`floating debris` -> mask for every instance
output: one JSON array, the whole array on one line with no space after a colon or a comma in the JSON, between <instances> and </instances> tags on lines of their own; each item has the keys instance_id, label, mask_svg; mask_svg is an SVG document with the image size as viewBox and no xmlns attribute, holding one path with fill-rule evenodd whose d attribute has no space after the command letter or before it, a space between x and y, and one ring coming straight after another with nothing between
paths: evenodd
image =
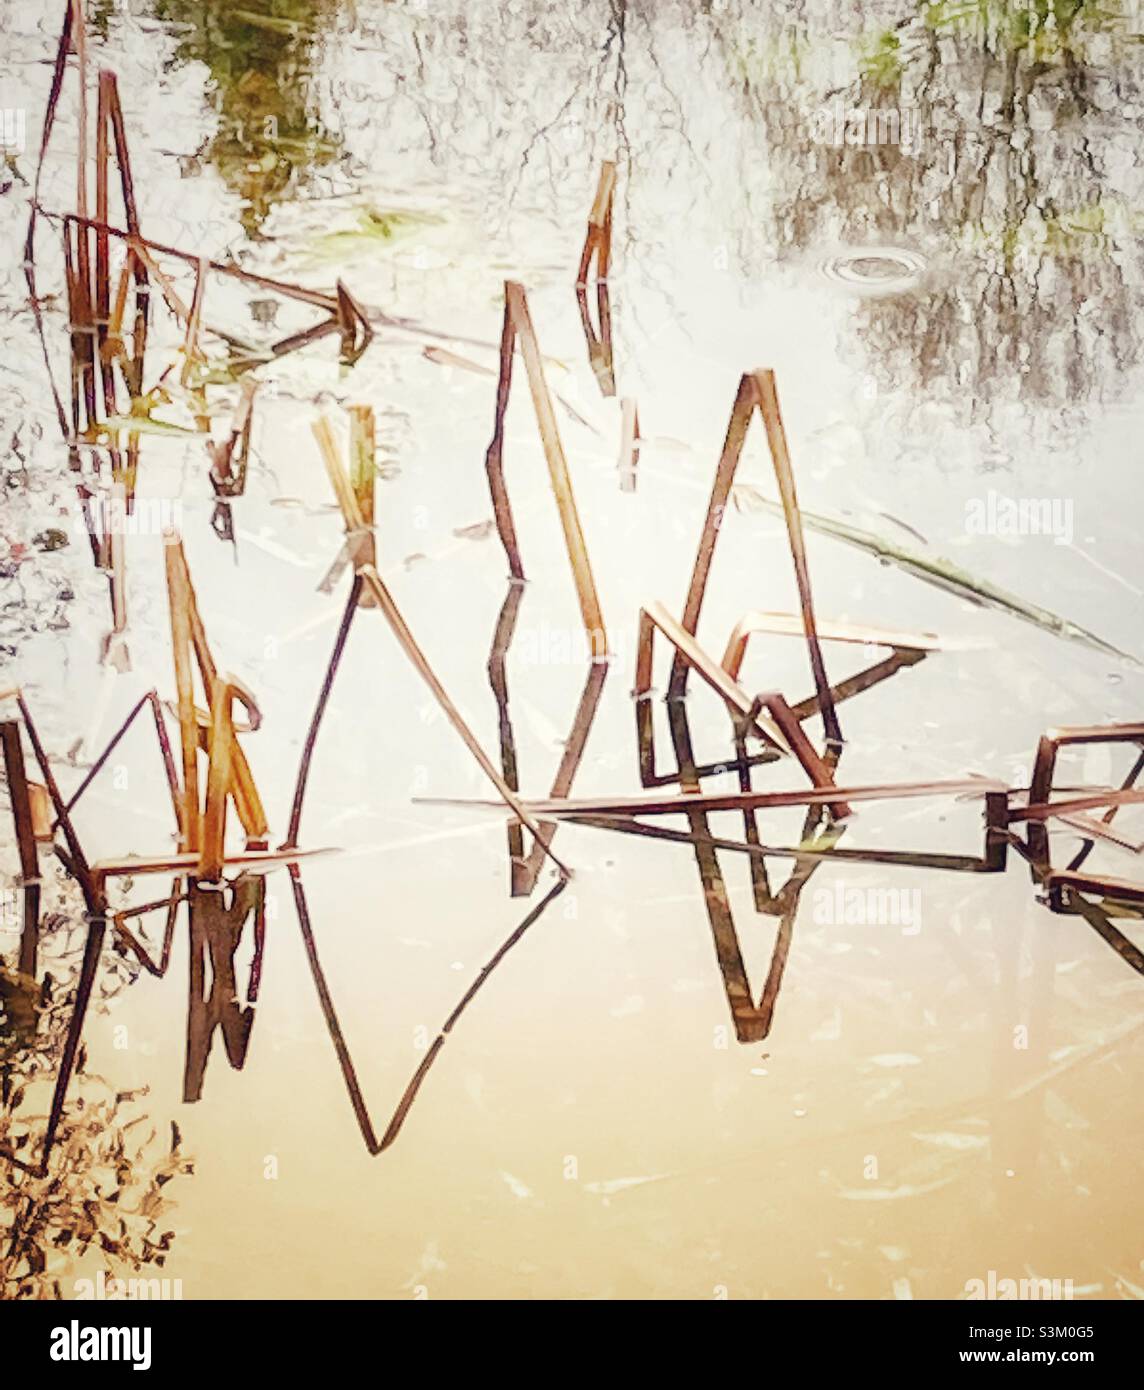
<instances>
[{"instance_id":1,"label":"floating debris","mask_svg":"<svg viewBox=\"0 0 1144 1390\"><path fill-rule=\"evenodd\" d=\"M896 565L907 572L976 604L994 607L1065 640L1076 642L1100 653L1141 666L1140 659L1117 648L1083 627L1048 610L1025 601L988 581L971 575L947 560L907 550L872 533L835 519L803 511L802 519L807 528L835 538L865 551L885 563ZM743 509L766 510L777 514L779 505L764 497L753 486L742 484L735 489L734 502Z\"/></svg>"}]
</instances>

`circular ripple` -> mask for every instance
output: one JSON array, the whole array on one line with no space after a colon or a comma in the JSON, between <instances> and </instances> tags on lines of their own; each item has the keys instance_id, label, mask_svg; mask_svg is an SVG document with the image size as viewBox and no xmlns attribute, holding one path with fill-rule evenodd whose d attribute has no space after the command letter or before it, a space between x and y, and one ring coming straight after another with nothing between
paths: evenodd
<instances>
[{"instance_id":1,"label":"circular ripple","mask_svg":"<svg viewBox=\"0 0 1144 1390\"><path fill-rule=\"evenodd\" d=\"M916 288L924 276L927 266L925 259L917 252L900 247L876 246L845 249L834 253L819 263L819 270L827 279L853 293L864 295L887 295L900 294Z\"/></svg>"}]
</instances>

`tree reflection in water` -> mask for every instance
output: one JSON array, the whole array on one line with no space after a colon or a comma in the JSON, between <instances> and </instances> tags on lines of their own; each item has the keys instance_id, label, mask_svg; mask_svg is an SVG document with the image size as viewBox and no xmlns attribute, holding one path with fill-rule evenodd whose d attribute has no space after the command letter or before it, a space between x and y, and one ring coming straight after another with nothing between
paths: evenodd
<instances>
[{"instance_id":1,"label":"tree reflection in water","mask_svg":"<svg viewBox=\"0 0 1144 1390\"><path fill-rule=\"evenodd\" d=\"M960 6L951 2L903 8L904 18L871 34L858 10L846 6L855 73L834 86L831 73L784 80L793 65L760 62L758 54L777 52L779 35L800 52L824 37L812 10L796 3L767 19L746 10L713 25L728 69L741 75L741 99L748 117L764 127L773 186L762 237L785 252L835 243L858 246L890 242L920 249L933 267L922 293L864 299L857 317L871 372L884 389L906 386L953 403L962 419L989 414L997 402L1080 406L1097 393L1122 390L1138 354L1142 198L1130 116L1144 103L1140 50L1128 15L1089 0ZM898 144L858 144L858 129L816 131L807 115L819 108L903 113L916 140Z\"/></svg>"}]
</instances>

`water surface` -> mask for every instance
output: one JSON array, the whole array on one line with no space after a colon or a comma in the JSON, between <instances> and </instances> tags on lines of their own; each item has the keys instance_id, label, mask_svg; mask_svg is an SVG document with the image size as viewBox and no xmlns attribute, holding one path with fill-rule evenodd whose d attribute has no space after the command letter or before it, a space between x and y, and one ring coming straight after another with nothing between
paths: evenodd
<instances>
[{"instance_id":1,"label":"water surface","mask_svg":"<svg viewBox=\"0 0 1144 1390\"><path fill-rule=\"evenodd\" d=\"M216 538L201 441L145 439L139 495L181 501L184 539L215 653L257 692L265 723L245 743L277 836L284 835L297 760L345 597L316 592L342 536L310 425L318 409L369 402L380 425L379 568L430 660L489 751L498 750L498 711L486 667L508 585L482 466L493 418L493 377L427 358L433 345L494 368L506 277L523 281L560 409L560 424L615 654L574 790L581 796L639 791L633 687L637 607L655 598L680 609L730 408L743 370L775 368L803 506L953 562L1140 655L1138 530L1141 52L1133 16L1078 2L1045 13L990 4L971 25L953 5L589 3L569 10L527 5L159 1L90 7L94 61L119 73L146 235L272 275L327 287L337 274L373 309L435 333L385 326L351 372L327 342L262 370L248 494L234 504L235 547ZM1077 1296L1136 1296L1144 1280L1133 1176L1144 985L1080 918L1050 915L1016 858L1002 877L831 864L805 887L769 1036L736 1043L693 850L566 825L554 843L576 878L500 968L451 1035L392 1149L374 1159L363 1148L306 964L285 874L271 876L269 947L248 1063L234 1073L216 1043L201 1103L180 1105L187 965L181 936L170 976L124 987L87 1029L94 1067L124 1089L146 1083L151 1120L177 1118L196 1169L173 1187L177 1236L164 1269L190 1297L954 1297L986 1275L1071 1279ZM439 1025L528 904L509 898L503 819L412 799L486 796L485 783L375 612L358 617L315 760L302 839L344 851L304 872L322 958L375 1124L383 1125ZM1021 786L1045 728L1138 718L1139 670L951 595L814 532L806 540L820 617L940 633L952 647L841 707L849 784L987 774ZM79 736L104 740L146 687L172 693L160 538L129 538L130 674L99 668L107 588L78 542L13 569L0 619L6 674L24 682L60 759ZM0 203L7 249L0 411L12 442L1 536L6 547L74 514L73 495L19 262L59 7L28 4L4 15L3 101L27 108L28 141ZM506 429L506 464L528 580L506 669L523 791L545 796L587 678L575 598L521 367ZM619 401L600 395L571 285L601 160L620 165L611 289L617 394L637 398L643 438L635 492L618 486ZM793 610L798 602L781 520L747 506L727 514L698 637L716 656L745 608ZM142 730L78 819L94 856L166 850L172 835L157 759ZM973 851L981 842L978 804L919 801L863 808L845 844ZM1068 502L1068 536L975 534L966 510L994 494ZM756 993L771 963L778 919L755 912L746 860L722 855L727 898ZM216 321L267 344L301 319L237 282L217 281L207 302ZM776 639L751 649L743 683L803 699L813 688L799 644ZM836 921L837 890L891 887L915 894L917 921ZM65 95L41 193L45 207L69 208L77 125L74 91ZM854 109L902 112L908 142L836 144L830 122ZM700 761L732 756L725 714L697 683L686 710ZM776 496L761 431L749 440L741 480ZM1103 785L1121 764L1098 749L1061 774ZM45 308L53 366L67 370L63 297ZM58 250L45 231L40 294L62 295ZM765 821L775 843L797 841L802 814ZM861 666L860 654L827 648L832 680ZM794 773L767 767L755 785L795 786ZM741 818L721 816L711 830L740 839ZM661 759L672 753L662 706L656 706ZM180 338L159 326L153 363Z\"/></svg>"}]
</instances>

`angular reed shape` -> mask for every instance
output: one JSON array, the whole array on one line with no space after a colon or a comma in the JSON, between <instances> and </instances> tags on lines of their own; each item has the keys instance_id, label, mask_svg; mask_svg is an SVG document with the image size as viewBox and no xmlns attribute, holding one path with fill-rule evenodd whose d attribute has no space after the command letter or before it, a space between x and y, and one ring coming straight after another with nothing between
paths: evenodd
<instances>
[{"instance_id":1,"label":"angular reed shape","mask_svg":"<svg viewBox=\"0 0 1144 1390\"><path fill-rule=\"evenodd\" d=\"M509 707L507 676L507 656L513 641L524 588L522 581L510 580L507 594L496 625L487 668L497 706L502 768L506 782L515 792L520 789L515 737ZM551 784L550 797L567 797L573 785L599 705L610 663L594 661L590 665L568 736L562 740L563 753ZM512 896L529 896L534 889L543 865L543 844L537 839L527 857L524 850L522 828L519 822L513 822L507 829L510 866L510 891ZM556 822L539 822L547 845L555 833Z\"/></svg>"},{"instance_id":2,"label":"angular reed shape","mask_svg":"<svg viewBox=\"0 0 1144 1390\"><path fill-rule=\"evenodd\" d=\"M260 718L254 699L234 677L220 678L206 638L181 540L171 531L164 539L183 766L183 780L180 821L180 850L199 853L199 876L210 881L218 877L224 857L222 846L227 798L233 798L250 849L263 850L267 845L268 823L249 765L238 741L230 707L236 697L249 712L251 729L257 728ZM198 758L204 723L207 730L208 771L206 808L200 806ZM209 711L202 717L194 702L192 654L197 664Z\"/></svg>"},{"instance_id":3,"label":"angular reed shape","mask_svg":"<svg viewBox=\"0 0 1144 1390\"><path fill-rule=\"evenodd\" d=\"M503 468L504 421L511 387L514 345L519 341L551 482L579 600L582 619L593 659L605 659L608 654L607 635L564 453L523 286L510 280L505 286L505 301L493 435L486 454L486 468L497 526L513 579L525 579Z\"/></svg>"},{"instance_id":4,"label":"angular reed shape","mask_svg":"<svg viewBox=\"0 0 1144 1390\"><path fill-rule=\"evenodd\" d=\"M715 547L748 430L756 410L762 418L783 505L791 554L794 566L809 657L828 745L841 745L841 733L819 644L800 515L785 433L780 414L773 371L766 369L744 374L741 379L716 474L681 621L686 633L695 636ZM681 654L676 657L669 687L670 698L679 698L684 694L689 666Z\"/></svg>"},{"instance_id":5,"label":"angular reed shape","mask_svg":"<svg viewBox=\"0 0 1144 1390\"><path fill-rule=\"evenodd\" d=\"M606 280L600 280L595 287L599 330L593 323L589 305L587 288L581 284L576 287L576 297L590 365L602 396L606 398L614 397L617 391L615 373L611 304L609 288Z\"/></svg>"},{"instance_id":6,"label":"angular reed shape","mask_svg":"<svg viewBox=\"0 0 1144 1390\"><path fill-rule=\"evenodd\" d=\"M577 286L587 285L593 258L596 263L596 279L602 281L607 280L610 267L613 211L616 176L616 165L614 161L605 161L602 166L597 188L589 214L587 231L577 274Z\"/></svg>"},{"instance_id":7,"label":"angular reed shape","mask_svg":"<svg viewBox=\"0 0 1144 1390\"><path fill-rule=\"evenodd\" d=\"M310 763L326 706L363 588L371 594L402 648L487 778L491 781L506 804L535 837L562 877L569 877L569 870L548 848L539 824L529 815L500 772L494 766L426 659L388 590L372 564L365 557L365 546L370 534L362 516L356 492L343 465L329 421L323 416L313 426L330 482L343 515L350 555L354 566L354 577L345 611L304 746L296 786L287 844L296 843Z\"/></svg>"},{"instance_id":8,"label":"angular reed shape","mask_svg":"<svg viewBox=\"0 0 1144 1390\"><path fill-rule=\"evenodd\" d=\"M1144 801L1144 794L1134 787L1144 767L1144 723L1063 728L1050 731L1040 738L1028 793L1028 806L1011 810L1008 819L1010 826L1027 821L1027 837L1024 847L1035 880L1045 888L1048 905L1055 911L1076 911L1081 893L1098 894L1117 903L1144 904L1144 883L1081 871L1097 840L1108 841L1136 855L1142 847L1114 833L1112 823L1119 806ZM1141 749L1119 791L1069 797L1052 803L1053 775L1061 747L1128 743ZM1048 819L1059 819L1084 837L1085 844L1066 869L1056 869L1052 863ZM1084 813L1103 806L1107 808L1101 820L1096 822Z\"/></svg>"}]
</instances>

